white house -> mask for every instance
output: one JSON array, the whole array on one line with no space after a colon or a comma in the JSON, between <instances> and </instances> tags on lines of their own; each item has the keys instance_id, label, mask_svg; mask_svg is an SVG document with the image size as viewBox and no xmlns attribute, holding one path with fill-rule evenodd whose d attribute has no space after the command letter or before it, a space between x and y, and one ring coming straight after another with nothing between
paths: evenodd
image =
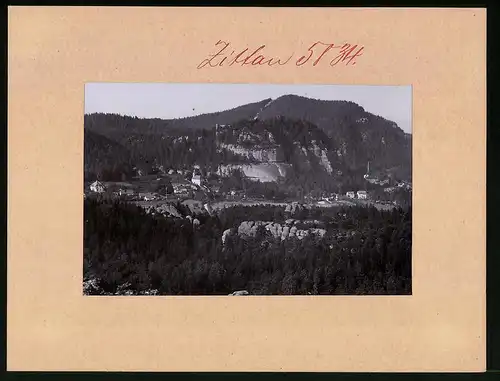
<instances>
[{"instance_id":1,"label":"white house","mask_svg":"<svg viewBox=\"0 0 500 381\"><path fill-rule=\"evenodd\" d=\"M348 191L346 194L347 197L350 198L355 198L355 192L353 191Z\"/></svg>"},{"instance_id":2,"label":"white house","mask_svg":"<svg viewBox=\"0 0 500 381\"><path fill-rule=\"evenodd\" d=\"M367 192L365 191L357 191L357 195L358 199L367 199Z\"/></svg>"},{"instance_id":3,"label":"white house","mask_svg":"<svg viewBox=\"0 0 500 381\"><path fill-rule=\"evenodd\" d=\"M197 175L193 173L192 180L191 180L193 184L200 186L201 186L201 176L199 175Z\"/></svg>"},{"instance_id":4,"label":"white house","mask_svg":"<svg viewBox=\"0 0 500 381\"><path fill-rule=\"evenodd\" d=\"M92 192L101 193L102 193L105 191L105 187L101 182L97 181L96 181L89 186L91 187L89 187Z\"/></svg>"}]
</instances>

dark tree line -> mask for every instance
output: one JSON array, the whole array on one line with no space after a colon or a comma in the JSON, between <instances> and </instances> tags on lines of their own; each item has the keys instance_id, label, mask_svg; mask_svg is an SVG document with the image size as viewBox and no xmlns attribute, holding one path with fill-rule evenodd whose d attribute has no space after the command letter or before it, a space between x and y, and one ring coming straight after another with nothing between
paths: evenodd
<instances>
[{"instance_id":1,"label":"dark tree line","mask_svg":"<svg viewBox=\"0 0 500 381\"><path fill-rule=\"evenodd\" d=\"M395 209L389 213L372 208L332 208L327 210L299 209L292 215L281 208L265 206L226 209L219 216L197 215L199 224L194 224L188 219L177 219L148 214L134 205L110 201L86 199L84 209L85 220L84 235L84 278L96 280L98 286L93 293L116 293L125 288L137 294L153 288L161 294L177 295L224 294L243 289L255 294L411 294L411 209ZM328 233L321 239L310 236L303 239L289 239L282 241L273 237L262 228L255 237L241 237L236 234L228 235L224 245L221 241L222 232L235 227L245 220L263 220L281 222L290 217L304 219L320 219ZM189 211L179 203L178 208L185 215Z\"/></svg>"},{"instance_id":2,"label":"dark tree line","mask_svg":"<svg viewBox=\"0 0 500 381\"><path fill-rule=\"evenodd\" d=\"M182 134L195 130L211 128L218 124L231 124L242 119L252 119L270 99L266 99L259 102L244 105L228 110L189 117L173 119L147 118L142 118L106 113L99 113L87 114L84 121L86 127L100 133L106 132L110 132L142 134L155 134L172 135L182 131Z\"/></svg>"}]
</instances>

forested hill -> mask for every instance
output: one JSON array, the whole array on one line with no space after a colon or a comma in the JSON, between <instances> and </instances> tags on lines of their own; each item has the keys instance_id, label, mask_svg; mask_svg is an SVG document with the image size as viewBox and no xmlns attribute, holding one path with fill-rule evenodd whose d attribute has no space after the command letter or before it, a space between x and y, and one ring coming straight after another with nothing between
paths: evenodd
<instances>
[{"instance_id":1,"label":"forested hill","mask_svg":"<svg viewBox=\"0 0 500 381\"><path fill-rule=\"evenodd\" d=\"M411 176L411 134L406 133L394 122L368 112L356 103L348 101L329 101L313 99L294 95L286 95L269 102L263 110L259 113L258 118L262 120L272 119L278 116L284 116L291 119L305 120L315 125L324 131L330 137L337 148L337 152L346 155L351 166L366 165L367 161L372 161L372 164L381 161L388 165L401 168L403 177Z\"/></svg>"},{"instance_id":2,"label":"forested hill","mask_svg":"<svg viewBox=\"0 0 500 381\"><path fill-rule=\"evenodd\" d=\"M260 112L258 117L261 119L267 119L282 115L289 118L306 120L316 125L320 128L328 132L334 131L340 127L351 125L355 123L366 124L367 129L388 131L404 134L403 130L398 127L396 123L385 119L381 117L365 111L363 107L351 101L336 101L314 99L295 95L285 95L267 103L265 108Z\"/></svg>"},{"instance_id":3,"label":"forested hill","mask_svg":"<svg viewBox=\"0 0 500 381\"><path fill-rule=\"evenodd\" d=\"M260 119L264 120L282 116L291 119L304 120L314 124L335 138L342 138L350 129L353 134L367 133L380 136L383 134L407 147L412 135L406 133L395 123L384 118L365 111L362 107L351 101L329 101L313 99L294 95L285 95L273 100L269 98L259 102L246 104L229 110L176 119L142 118L112 114L95 113L85 115L85 128L95 131L104 135L115 132L124 133L154 133L167 134L184 133L194 129L211 129L217 124L232 124L242 120Z\"/></svg>"},{"instance_id":4,"label":"forested hill","mask_svg":"<svg viewBox=\"0 0 500 381\"><path fill-rule=\"evenodd\" d=\"M251 134L254 146L262 146L273 141L279 151L286 153L284 161L297 167L304 162L300 152L309 151L307 161L319 161L320 165L312 166L313 170L323 171L323 167L332 166L332 170L320 176L342 173L344 177L353 172L362 177L369 161L371 170L384 174L395 173L399 179L411 180L411 135L406 133L393 122L367 112L360 106L352 102L342 101L321 101L287 94L274 100L266 99L260 102L248 104L229 110L180 119L148 119L112 114L91 114L85 116L86 139L85 144L85 165L87 173L95 174L109 169L108 165L127 162L129 167L144 167L146 171L155 166L167 168L188 168L194 164L214 168L223 163L245 162L246 157L238 157L237 152L252 149L245 140ZM216 125L237 131L232 141L222 142L231 145L230 150L217 148L215 129Z\"/></svg>"}]
</instances>

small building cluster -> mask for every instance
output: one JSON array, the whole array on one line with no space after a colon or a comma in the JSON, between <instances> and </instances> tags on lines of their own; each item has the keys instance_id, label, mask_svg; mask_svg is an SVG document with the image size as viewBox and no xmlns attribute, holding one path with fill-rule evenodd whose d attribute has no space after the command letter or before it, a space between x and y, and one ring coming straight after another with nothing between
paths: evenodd
<instances>
[{"instance_id":1,"label":"small building cluster","mask_svg":"<svg viewBox=\"0 0 500 381\"><path fill-rule=\"evenodd\" d=\"M365 177L365 180L370 183L372 184L381 185L385 185L389 184L390 180L389 179L381 180L377 179L379 178L375 178Z\"/></svg>"},{"instance_id":2,"label":"small building cluster","mask_svg":"<svg viewBox=\"0 0 500 381\"><path fill-rule=\"evenodd\" d=\"M397 191L402 189L408 191L412 191L412 184L408 182L404 181L403 181L394 186L384 188L384 192L387 193L393 193Z\"/></svg>"},{"instance_id":3,"label":"small building cluster","mask_svg":"<svg viewBox=\"0 0 500 381\"><path fill-rule=\"evenodd\" d=\"M339 199L339 195L337 194L332 194L322 197L322 201L332 202L334 201L338 201Z\"/></svg>"},{"instance_id":4,"label":"small building cluster","mask_svg":"<svg viewBox=\"0 0 500 381\"><path fill-rule=\"evenodd\" d=\"M372 174L370 170L370 162L368 162L367 165L367 170L365 176L364 174L364 179L369 183L379 185L387 185L391 182L390 181L387 177L386 179L382 180Z\"/></svg>"},{"instance_id":5,"label":"small building cluster","mask_svg":"<svg viewBox=\"0 0 500 381\"><path fill-rule=\"evenodd\" d=\"M357 198L360 199L367 199L368 197L367 192L365 191L357 191Z\"/></svg>"},{"instance_id":6,"label":"small building cluster","mask_svg":"<svg viewBox=\"0 0 500 381\"><path fill-rule=\"evenodd\" d=\"M104 184L99 181L96 180L96 181L91 184L90 184L89 188L91 192L100 193L102 193L106 191L106 188Z\"/></svg>"},{"instance_id":7,"label":"small building cluster","mask_svg":"<svg viewBox=\"0 0 500 381\"><path fill-rule=\"evenodd\" d=\"M172 185L174 190L174 194L177 195L182 196L186 196L190 194L190 193L198 188L195 185L187 183L175 183L173 184Z\"/></svg>"},{"instance_id":8,"label":"small building cluster","mask_svg":"<svg viewBox=\"0 0 500 381\"><path fill-rule=\"evenodd\" d=\"M403 181L397 184L397 186L398 188L402 188L407 190L411 190L412 188L412 184L408 182L404 181Z\"/></svg>"},{"instance_id":9,"label":"small building cluster","mask_svg":"<svg viewBox=\"0 0 500 381\"><path fill-rule=\"evenodd\" d=\"M352 199L356 199L354 198L361 199L367 199L368 197L368 193L365 191L361 190L356 192L352 191L348 191L346 194L346 197Z\"/></svg>"}]
</instances>

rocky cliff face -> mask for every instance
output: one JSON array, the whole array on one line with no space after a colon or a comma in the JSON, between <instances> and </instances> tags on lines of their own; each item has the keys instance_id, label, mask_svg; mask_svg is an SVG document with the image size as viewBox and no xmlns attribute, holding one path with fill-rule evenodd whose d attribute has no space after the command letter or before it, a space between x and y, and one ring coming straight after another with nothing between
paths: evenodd
<instances>
[{"instance_id":1,"label":"rocky cliff face","mask_svg":"<svg viewBox=\"0 0 500 381\"><path fill-rule=\"evenodd\" d=\"M238 170L242 171L244 175L250 180L264 182L276 182L281 178L286 176L287 172L291 168L290 164L270 162L271 163L247 164L237 164L219 165L217 172L218 175L224 177L230 176L233 171Z\"/></svg>"},{"instance_id":2,"label":"rocky cliff face","mask_svg":"<svg viewBox=\"0 0 500 381\"><path fill-rule=\"evenodd\" d=\"M326 230L320 226L322 226L321 222L317 221L304 221L289 219L282 224L270 221L244 221L239 225L237 229L228 229L222 233L222 242L224 243L230 235L236 234L242 237L256 237L259 231L269 234L274 238L282 240L295 238L300 240L307 236L312 235L321 238L326 234Z\"/></svg>"},{"instance_id":3,"label":"rocky cliff face","mask_svg":"<svg viewBox=\"0 0 500 381\"><path fill-rule=\"evenodd\" d=\"M278 118L273 120L261 121L257 119L252 121L241 121L233 125L216 126L216 142L218 150L222 151L226 150L241 157L246 157L250 163L238 166L248 178L262 181L276 181L280 178L294 172L309 171L323 171L327 175L333 176L337 174L335 167L339 167L339 160L331 148L326 134L312 125L298 121L290 121L282 118ZM234 165L226 163L219 167L219 174L225 176L229 174Z\"/></svg>"},{"instance_id":4,"label":"rocky cliff face","mask_svg":"<svg viewBox=\"0 0 500 381\"><path fill-rule=\"evenodd\" d=\"M258 147L254 148L244 147L240 145L232 144L220 144L218 146L219 150L225 149L237 155L243 156L251 161L264 162L274 162L278 161L278 147L270 148L260 148Z\"/></svg>"}]
</instances>

